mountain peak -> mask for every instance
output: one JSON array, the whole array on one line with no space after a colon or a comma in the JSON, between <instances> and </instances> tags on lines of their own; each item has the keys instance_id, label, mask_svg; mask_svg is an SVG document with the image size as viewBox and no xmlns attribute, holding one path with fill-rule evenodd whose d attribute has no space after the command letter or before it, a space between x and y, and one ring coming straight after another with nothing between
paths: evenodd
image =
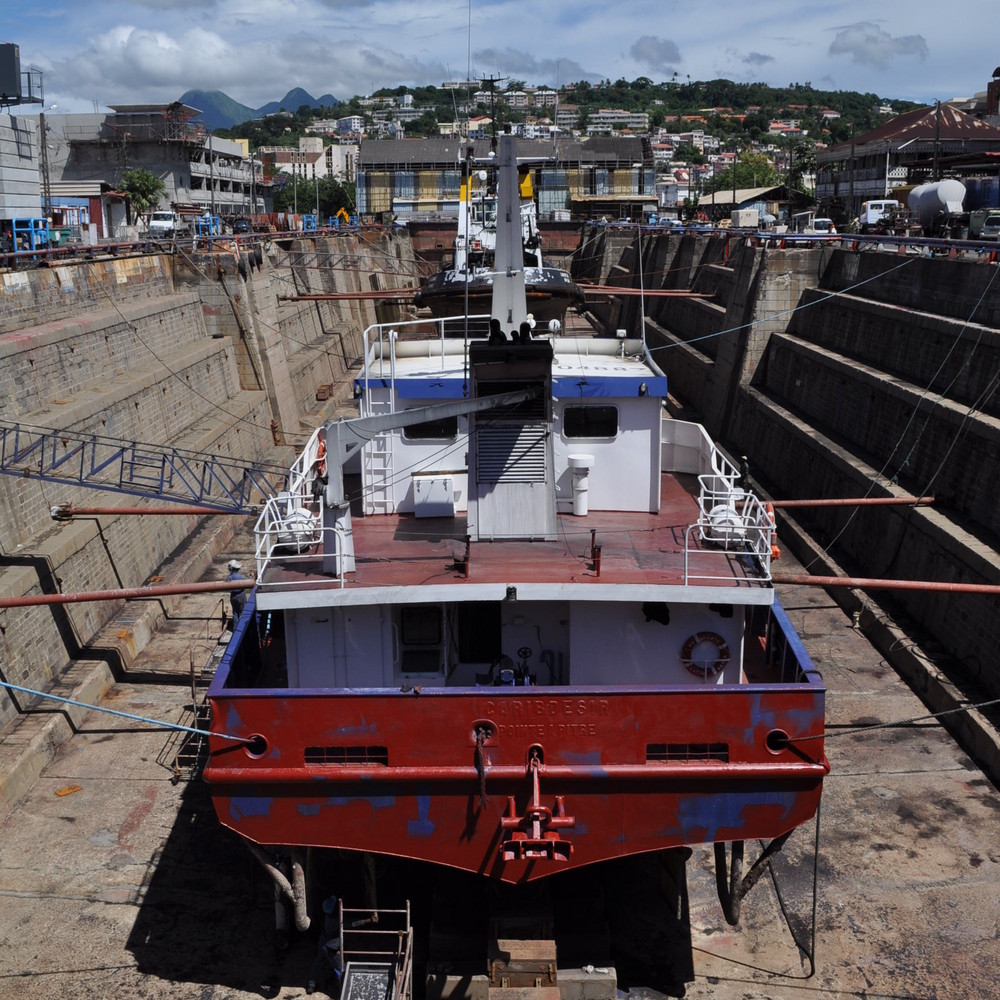
<instances>
[{"instance_id":1,"label":"mountain peak","mask_svg":"<svg viewBox=\"0 0 1000 1000\"><path fill-rule=\"evenodd\" d=\"M329 93L317 99L301 88L290 89L281 101L274 101L256 109L240 104L221 91L189 90L179 98L180 102L198 109L201 113L198 117L210 131L220 128L229 128L255 118L285 110L294 113L304 105L314 109L335 106L341 102Z\"/></svg>"}]
</instances>

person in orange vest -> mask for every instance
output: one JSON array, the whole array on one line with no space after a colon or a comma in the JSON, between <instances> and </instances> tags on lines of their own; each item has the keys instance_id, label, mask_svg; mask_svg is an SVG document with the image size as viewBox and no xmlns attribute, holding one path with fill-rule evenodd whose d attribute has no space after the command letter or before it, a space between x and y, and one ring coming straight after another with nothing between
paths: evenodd
<instances>
[{"instance_id":1,"label":"person in orange vest","mask_svg":"<svg viewBox=\"0 0 1000 1000\"><path fill-rule=\"evenodd\" d=\"M314 478L311 486L311 490L313 498L318 501L322 495L324 487L328 484L325 437L320 435L318 443L317 454L314 464Z\"/></svg>"}]
</instances>

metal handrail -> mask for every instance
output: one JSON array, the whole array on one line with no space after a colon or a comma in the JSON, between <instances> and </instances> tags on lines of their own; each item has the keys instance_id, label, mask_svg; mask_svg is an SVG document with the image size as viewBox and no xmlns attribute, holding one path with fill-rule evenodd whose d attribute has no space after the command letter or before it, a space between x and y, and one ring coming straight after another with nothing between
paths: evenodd
<instances>
[{"instance_id":1,"label":"metal handrail","mask_svg":"<svg viewBox=\"0 0 1000 1000\"><path fill-rule=\"evenodd\" d=\"M292 497L279 495L268 500L255 525L255 560L258 580L263 580L267 569L273 567L286 567L304 563L314 564L318 558L323 560L346 550L346 532L341 524L323 526L318 517L306 508L291 506ZM346 582L343 568L340 573L320 571L320 575L333 577L343 588ZM335 545L332 553L325 551L324 539L331 533L334 537ZM282 582L269 581L267 586L300 586L301 580ZM301 512L308 515L309 521L302 517L294 518Z\"/></svg>"},{"instance_id":2,"label":"metal handrail","mask_svg":"<svg viewBox=\"0 0 1000 1000\"><path fill-rule=\"evenodd\" d=\"M744 556L751 560L757 560L760 572L750 578L757 582L770 582L771 543L775 529L766 518L763 524L748 524L731 530L745 532L743 538L718 548L705 548L692 544L691 536L696 530L702 539L713 545L712 540L706 537L706 533L715 527L710 521L700 518L685 528L683 583L687 585L694 581L727 581L739 586L741 581L730 574L720 575L692 572L690 564L692 553L716 562L718 558L728 559L734 556Z\"/></svg>"}]
</instances>

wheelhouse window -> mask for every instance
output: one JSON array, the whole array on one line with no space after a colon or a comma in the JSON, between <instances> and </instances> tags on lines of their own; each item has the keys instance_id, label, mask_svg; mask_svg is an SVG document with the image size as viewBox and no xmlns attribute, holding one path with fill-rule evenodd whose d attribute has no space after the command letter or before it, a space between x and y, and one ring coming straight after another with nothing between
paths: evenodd
<instances>
[{"instance_id":1,"label":"wheelhouse window","mask_svg":"<svg viewBox=\"0 0 1000 1000\"><path fill-rule=\"evenodd\" d=\"M618 431L618 409L614 406L593 405L595 406L567 406L563 413L563 434L565 438L610 439L616 438Z\"/></svg>"},{"instance_id":2,"label":"wheelhouse window","mask_svg":"<svg viewBox=\"0 0 1000 1000\"><path fill-rule=\"evenodd\" d=\"M434 441L447 440L453 440L457 437L458 429L458 419L456 415L438 420L428 421L408 426L403 428L403 438L409 441L430 440Z\"/></svg>"}]
</instances>

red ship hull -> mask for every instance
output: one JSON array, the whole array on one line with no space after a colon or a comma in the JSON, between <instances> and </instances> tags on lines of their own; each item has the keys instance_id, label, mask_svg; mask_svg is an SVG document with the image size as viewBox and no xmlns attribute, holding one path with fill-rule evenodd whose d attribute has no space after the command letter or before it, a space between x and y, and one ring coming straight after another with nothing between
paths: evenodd
<instances>
[{"instance_id":1,"label":"red ship hull","mask_svg":"<svg viewBox=\"0 0 1000 1000\"><path fill-rule=\"evenodd\" d=\"M809 666L798 663L796 683L621 689L498 688L410 691L348 691L227 690L224 668L210 694L217 732L262 739L251 746L213 738L206 776L220 821L248 839L265 845L316 846L365 851L441 864L516 883L623 856L690 844L775 838L814 816L828 765L823 754L824 688Z\"/></svg>"}]
</instances>

